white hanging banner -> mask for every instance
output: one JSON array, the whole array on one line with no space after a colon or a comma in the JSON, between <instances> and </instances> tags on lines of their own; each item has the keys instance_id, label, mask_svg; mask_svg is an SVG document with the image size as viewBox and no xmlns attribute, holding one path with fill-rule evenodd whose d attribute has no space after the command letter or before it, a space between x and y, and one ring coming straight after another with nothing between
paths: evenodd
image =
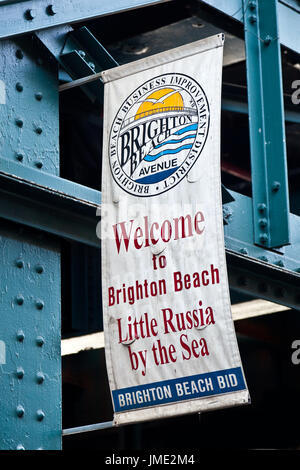
<instances>
[{"instance_id":1,"label":"white hanging banner","mask_svg":"<svg viewBox=\"0 0 300 470\"><path fill-rule=\"evenodd\" d=\"M103 80L105 84L102 186L102 280L106 362L114 409L114 421L116 425L249 403L249 396L243 372L231 314L224 245L220 172L220 134L221 80L224 36L220 34L139 61L103 72Z\"/></svg>"}]
</instances>

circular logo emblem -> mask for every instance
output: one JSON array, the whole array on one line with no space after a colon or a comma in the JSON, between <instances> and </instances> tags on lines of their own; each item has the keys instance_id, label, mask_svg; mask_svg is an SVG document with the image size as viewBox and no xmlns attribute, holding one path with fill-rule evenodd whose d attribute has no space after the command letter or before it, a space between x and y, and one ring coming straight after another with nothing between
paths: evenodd
<instances>
[{"instance_id":1,"label":"circular logo emblem","mask_svg":"<svg viewBox=\"0 0 300 470\"><path fill-rule=\"evenodd\" d=\"M193 79L183 74L169 73L154 78L142 84L126 99L120 108L113 122L110 135L109 150L111 172L116 183L124 190L130 194L141 197L146 197L158 195L173 188L186 176L197 160L205 144L209 127L209 108L206 96L200 85Z\"/></svg>"}]
</instances>

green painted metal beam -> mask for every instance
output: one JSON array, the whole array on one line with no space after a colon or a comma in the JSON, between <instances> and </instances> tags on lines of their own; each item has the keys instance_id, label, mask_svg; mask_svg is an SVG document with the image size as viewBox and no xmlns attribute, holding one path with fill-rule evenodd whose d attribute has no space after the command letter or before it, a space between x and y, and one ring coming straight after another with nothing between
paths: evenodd
<instances>
[{"instance_id":1,"label":"green painted metal beam","mask_svg":"<svg viewBox=\"0 0 300 470\"><path fill-rule=\"evenodd\" d=\"M48 0L17 0L13 1L5 1L0 3L0 15L1 19L0 26L0 38L6 38L64 24L70 24L87 20L114 13L165 2L170 0L76 0L65 0L61 2L56 1L51 4Z\"/></svg>"},{"instance_id":2,"label":"green painted metal beam","mask_svg":"<svg viewBox=\"0 0 300 470\"><path fill-rule=\"evenodd\" d=\"M287 175L286 146L284 122L283 91L282 86L280 44L278 36L276 0L244 0L244 21L246 54L250 139L254 225L254 240L256 244L269 248L279 247L290 243L289 228L289 201Z\"/></svg>"},{"instance_id":3,"label":"green painted metal beam","mask_svg":"<svg viewBox=\"0 0 300 470\"><path fill-rule=\"evenodd\" d=\"M300 4L295 0L278 0L278 19L280 35L280 40L281 44L300 54L299 16L300 10ZM201 2L214 8L240 22L244 22L243 13L243 0L201 0ZM250 4L251 0L246 1Z\"/></svg>"}]
</instances>

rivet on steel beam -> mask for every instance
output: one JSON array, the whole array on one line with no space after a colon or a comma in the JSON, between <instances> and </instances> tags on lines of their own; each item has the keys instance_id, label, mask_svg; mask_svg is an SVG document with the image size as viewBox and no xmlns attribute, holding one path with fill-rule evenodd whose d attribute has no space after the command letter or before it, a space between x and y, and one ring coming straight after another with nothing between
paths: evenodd
<instances>
[{"instance_id":1,"label":"rivet on steel beam","mask_svg":"<svg viewBox=\"0 0 300 470\"><path fill-rule=\"evenodd\" d=\"M42 274L44 270L44 269L42 265L36 265L35 270L38 274Z\"/></svg>"},{"instance_id":2,"label":"rivet on steel beam","mask_svg":"<svg viewBox=\"0 0 300 470\"><path fill-rule=\"evenodd\" d=\"M18 59L23 59L24 56L22 51L21 49L17 49L15 54Z\"/></svg>"},{"instance_id":3,"label":"rivet on steel beam","mask_svg":"<svg viewBox=\"0 0 300 470\"><path fill-rule=\"evenodd\" d=\"M267 226L268 222L266 218L262 218L258 220L260 221L258 222L260 227L263 228L265 228Z\"/></svg>"},{"instance_id":4,"label":"rivet on steel beam","mask_svg":"<svg viewBox=\"0 0 300 470\"><path fill-rule=\"evenodd\" d=\"M25 338L25 335L23 331L22 330L18 330L16 337L19 342L23 342Z\"/></svg>"},{"instance_id":5,"label":"rivet on steel beam","mask_svg":"<svg viewBox=\"0 0 300 470\"><path fill-rule=\"evenodd\" d=\"M241 248L240 251L240 253L247 255L248 254L248 250L245 248Z\"/></svg>"},{"instance_id":6,"label":"rivet on steel beam","mask_svg":"<svg viewBox=\"0 0 300 470\"><path fill-rule=\"evenodd\" d=\"M269 46L272 40L272 37L268 35L267 35L264 40L264 44L267 46Z\"/></svg>"},{"instance_id":7,"label":"rivet on steel beam","mask_svg":"<svg viewBox=\"0 0 300 470\"><path fill-rule=\"evenodd\" d=\"M260 234L259 238L261 243L266 243L268 239L268 235L263 233L264 234Z\"/></svg>"},{"instance_id":8,"label":"rivet on steel beam","mask_svg":"<svg viewBox=\"0 0 300 470\"><path fill-rule=\"evenodd\" d=\"M16 450L25 450L24 446L22 444L18 444L16 448Z\"/></svg>"},{"instance_id":9,"label":"rivet on steel beam","mask_svg":"<svg viewBox=\"0 0 300 470\"><path fill-rule=\"evenodd\" d=\"M16 303L19 305L23 305L24 301L24 297L20 294L16 296Z\"/></svg>"},{"instance_id":10,"label":"rivet on steel beam","mask_svg":"<svg viewBox=\"0 0 300 470\"><path fill-rule=\"evenodd\" d=\"M36 303L36 307L38 310L42 310L44 306L44 302L40 300L37 300Z\"/></svg>"},{"instance_id":11,"label":"rivet on steel beam","mask_svg":"<svg viewBox=\"0 0 300 470\"><path fill-rule=\"evenodd\" d=\"M267 257L263 255L264 256L260 256L258 259L262 260L260 261L268 262L268 258Z\"/></svg>"},{"instance_id":12,"label":"rivet on steel beam","mask_svg":"<svg viewBox=\"0 0 300 470\"><path fill-rule=\"evenodd\" d=\"M23 90L23 85L19 82L17 82L16 85L16 89L18 92L22 92Z\"/></svg>"},{"instance_id":13,"label":"rivet on steel beam","mask_svg":"<svg viewBox=\"0 0 300 470\"><path fill-rule=\"evenodd\" d=\"M88 63L88 64L92 70L95 70L95 64L91 62Z\"/></svg>"},{"instance_id":14,"label":"rivet on steel beam","mask_svg":"<svg viewBox=\"0 0 300 470\"><path fill-rule=\"evenodd\" d=\"M22 128L24 123L22 119L21 118L17 118L15 121L16 125L21 128Z\"/></svg>"},{"instance_id":15,"label":"rivet on steel beam","mask_svg":"<svg viewBox=\"0 0 300 470\"><path fill-rule=\"evenodd\" d=\"M22 379L23 378L25 373L23 368L22 367L18 367L16 371L16 376L20 379Z\"/></svg>"},{"instance_id":16,"label":"rivet on steel beam","mask_svg":"<svg viewBox=\"0 0 300 470\"><path fill-rule=\"evenodd\" d=\"M257 16L255 15L251 15L249 18L250 23L254 24L255 23L257 22Z\"/></svg>"},{"instance_id":17,"label":"rivet on steel beam","mask_svg":"<svg viewBox=\"0 0 300 470\"><path fill-rule=\"evenodd\" d=\"M83 58L85 58L86 54L83 50L78 50L78 54Z\"/></svg>"},{"instance_id":18,"label":"rivet on steel beam","mask_svg":"<svg viewBox=\"0 0 300 470\"><path fill-rule=\"evenodd\" d=\"M35 131L37 134L41 134L43 131L41 127L37 127L35 130Z\"/></svg>"},{"instance_id":19,"label":"rivet on steel beam","mask_svg":"<svg viewBox=\"0 0 300 470\"><path fill-rule=\"evenodd\" d=\"M272 185L272 192L277 192L280 188L281 185L280 184L278 181L274 181Z\"/></svg>"},{"instance_id":20,"label":"rivet on steel beam","mask_svg":"<svg viewBox=\"0 0 300 470\"><path fill-rule=\"evenodd\" d=\"M45 415L45 413L40 409L38 409L36 414L37 418L38 421L42 421L44 419Z\"/></svg>"},{"instance_id":21,"label":"rivet on steel beam","mask_svg":"<svg viewBox=\"0 0 300 470\"><path fill-rule=\"evenodd\" d=\"M23 406L22 405L18 405L16 408L16 412L18 417L20 417L20 418L24 416L25 410Z\"/></svg>"},{"instance_id":22,"label":"rivet on steel beam","mask_svg":"<svg viewBox=\"0 0 300 470\"><path fill-rule=\"evenodd\" d=\"M41 372L37 372L36 377L36 378L38 384L42 384L44 382L45 378L44 374Z\"/></svg>"},{"instance_id":23,"label":"rivet on steel beam","mask_svg":"<svg viewBox=\"0 0 300 470\"><path fill-rule=\"evenodd\" d=\"M33 20L36 16L36 10L34 9L29 9L27 10L26 10L25 14L25 18L28 20Z\"/></svg>"},{"instance_id":24,"label":"rivet on steel beam","mask_svg":"<svg viewBox=\"0 0 300 470\"><path fill-rule=\"evenodd\" d=\"M256 2L253 0L251 0L249 3L249 9L251 10L255 10L256 8Z\"/></svg>"},{"instance_id":25,"label":"rivet on steel beam","mask_svg":"<svg viewBox=\"0 0 300 470\"><path fill-rule=\"evenodd\" d=\"M43 163L39 161L37 162L35 162L35 166L40 169L43 167Z\"/></svg>"},{"instance_id":26,"label":"rivet on steel beam","mask_svg":"<svg viewBox=\"0 0 300 470\"><path fill-rule=\"evenodd\" d=\"M24 157L22 153L18 153L16 156L16 159L21 162L21 160L22 162Z\"/></svg>"},{"instance_id":27,"label":"rivet on steel beam","mask_svg":"<svg viewBox=\"0 0 300 470\"><path fill-rule=\"evenodd\" d=\"M257 206L258 211L262 213L266 211L266 204L263 203L259 203Z\"/></svg>"},{"instance_id":28,"label":"rivet on steel beam","mask_svg":"<svg viewBox=\"0 0 300 470\"><path fill-rule=\"evenodd\" d=\"M279 260L275 262L275 266L276 265L280 267L284 267L284 263L283 260Z\"/></svg>"},{"instance_id":29,"label":"rivet on steel beam","mask_svg":"<svg viewBox=\"0 0 300 470\"><path fill-rule=\"evenodd\" d=\"M17 260L16 261L16 265L18 268L22 268L24 267L24 263L23 260L19 259Z\"/></svg>"},{"instance_id":30,"label":"rivet on steel beam","mask_svg":"<svg viewBox=\"0 0 300 470\"><path fill-rule=\"evenodd\" d=\"M38 336L36 339L36 344L40 347L42 347L43 346L45 341L44 342L44 338L42 336Z\"/></svg>"},{"instance_id":31,"label":"rivet on steel beam","mask_svg":"<svg viewBox=\"0 0 300 470\"><path fill-rule=\"evenodd\" d=\"M57 8L53 5L51 4L46 7L46 12L47 14L52 16L56 14L57 12Z\"/></svg>"},{"instance_id":32,"label":"rivet on steel beam","mask_svg":"<svg viewBox=\"0 0 300 470\"><path fill-rule=\"evenodd\" d=\"M41 101L43 97L43 96L42 92L37 92L36 94L35 92L35 97L37 101Z\"/></svg>"}]
</instances>

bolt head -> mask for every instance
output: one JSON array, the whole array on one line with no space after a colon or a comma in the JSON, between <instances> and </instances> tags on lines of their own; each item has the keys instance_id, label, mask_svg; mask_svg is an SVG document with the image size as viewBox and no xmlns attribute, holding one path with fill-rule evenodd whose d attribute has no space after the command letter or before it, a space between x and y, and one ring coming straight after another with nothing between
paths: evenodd
<instances>
[{"instance_id":1,"label":"bolt head","mask_svg":"<svg viewBox=\"0 0 300 470\"><path fill-rule=\"evenodd\" d=\"M44 382L45 378L44 374L41 372L37 372L36 377L37 382L40 384Z\"/></svg>"},{"instance_id":2,"label":"bolt head","mask_svg":"<svg viewBox=\"0 0 300 470\"><path fill-rule=\"evenodd\" d=\"M272 192L277 192L280 188L281 186L280 182L276 181L274 181L272 185Z\"/></svg>"},{"instance_id":3,"label":"bolt head","mask_svg":"<svg viewBox=\"0 0 300 470\"><path fill-rule=\"evenodd\" d=\"M266 218L261 218L263 219L259 219L259 223L260 227L264 228L266 227L268 222Z\"/></svg>"},{"instance_id":4,"label":"bolt head","mask_svg":"<svg viewBox=\"0 0 300 470\"><path fill-rule=\"evenodd\" d=\"M25 338L25 335L23 331L22 330L18 330L17 335L16 334L17 339L19 342L23 342Z\"/></svg>"},{"instance_id":5,"label":"bolt head","mask_svg":"<svg viewBox=\"0 0 300 470\"><path fill-rule=\"evenodd\" d=\"M21 49L17 49L15 54L18 59L23 59L24 56L22 51Z\"/></svg>"},{"instance_id":6,"label":"bolt head","mask_svg":"<svg viewBox=\"0 0 300 470\"><path fill-rule=\"evenodd\" d=\"M249 18L250 23L255 24L257 22L257 18L256 15L251 15Z\"/></svg>"},{"instance_id":7,"label":"bolt head","mask_svg":"<svg viewBox=\"0 0 300 470\"><path fill-rule=\"evenodd\" d=\"M22 367L18 367L16 371L16 374L19 379L22 379L23 378L25 373L23 368Z\"/></svg>"},{"instance_id":8,"label":"bolt head","mask_svg":"<svg viewBox=\"0 0 300 470\"><path fill-rule=\"evenodd\" d=\"M16 159L21 162L21 160L22 162L24 157L23 154L19 153L16 155Z\"/></svg>"},{"instance_id":9,"label":"bolt head","mask_svg":"<svg viewBox=\"0 0 300 470\"><path fill-rule=\"evenodd\" d=\"M16 85L16 89L18 92L22 92L23 90L23 85L19 82L17 82Z\"/></svg>"},{"instance_id":10,"label":"bolt head","mask_svg":"<svg viewBox=\"0 0 300 470\"><path fill-rule=\"evenodd\" d=\"M24 267L24 263L23 260L19 259L17 260L16 261L16 265L18 268L22 268Z\"/></svg>"},{"instance_id":11,"label":"bolt head","mask_svg":"<svg viewBox=\"0 0 300 470\"><path fill-rule=\"evenodd\" d=\"M262 213L266 211L266 204L264 203L259 203L257 206L258 211Z\"/></svg>"},{"instance_id":12,"label":"bolt head","mask_svg":"<svg viewBox=\"0 0 300 470\"><path fill-rule=\"evenodd\" d=\"M39 169L41 169L43 167L43 163L39 161L35 163L35 166Z\"/></svg>"},{"instance_id":13,"label":"bolt head","mask_svg":"<svg viewBox=\"0 0 300 470\"><path fill-rule=\"evenodd\" d=\"M24 301L24 298L21 294L17 296L16 299L16 303L19 305L23 305Z\"/></svg>"},{"instance_id":14,"label":"bolt head","mask_svg":"<svg viewBox=\"0 0 300 470\"><path fill-rule=\"evenodd\" d=\"M43 346L45 341L44 342L44 338L42 336L38 336L36 339L36 344L40 347L42 347Z\"/></svg>"},{"instance_id":15,"label":"bolt head","mask_svg":"<svg viewBox=\"0 0 300 470\"><path fill-rule=\"evenodd\" d=\"M37 127L35 130L36 133L40 135L43 131L41 127Z\"/></svg>"},{"instance_id":16,"label":"bolt head","mask_svg":"<svg viewBox=\"0 0 300 470\"><path fill-rule=\"evenodd\" d=\"M26 10L25 14L25 18L28 20L33 20L36 16L36 10L34 9L29 9L27 10Z\"/></svg>"},{"instance_id":17,"label":"bolt head","mask_svg":"<svg viewBox=\"0 0 300 470\"><path fill-rule=\"evenodd\" d=\"M39 265L38 264L35 268L35 270L38 274L42 274L44 271L44 270L43 266Z\"/></svg>"},{"instance_id":18,"label":"bolt head","mask_svg":"<svg viewBox=\"0 0 300 470\"><path fill-rule=\"evenodd\" d=\"M20 418L24 416L25 411L23 406L22 405L18 405L16 408L16 412L18 417L20 417Z\"/></svg>"},{"instance_id":19,"label":"bolt head","mask_svg":"<svg viewBox=\"0 0 300 470\"><path fill-rule=\"evenodd\" d=\"M54 16L58 11L55 5L51 4L49 5L48 5L46 9L46 13L51 16Z\"/></svg>"},{"instance_id":20,"label":"bolt head","mask_svg":"<svg viewBox=\"0 0 300 470\"><path fill-rule=\"evenodd\" d=\"M35 97L37 101L41 101L43 97L43 96L42 92L37 92L36 94L35 92Z\"/></svg>"},{"instance_id":21,"label":"bolt head","mask_svg":"<svg viewBox=\"0 0 300 470\"><path fill-rule=\"evenodd\" d=\"M44 419L45 415L46 414L42 411L44 410L39 409L36 414L37 418L38 421L42 421Z\"/></svg>"},{"instance_id":22,"label":"bolt head","mask_svg":"<svg viewBox=\"0 0 300 470\"><path fill-rule=\"evenodd\" d=\"M268 235L266 234L260 234L259 238L261 243L266 243L268 239Z\"/></svg>"},{"instance_id":23,"label":"bolt head","mask_svg":"<svg viewBox=\"0 0 300 470\"><path fill-rule=\"evenodd\" d=\"M23 120L21 118L17 118L15 121L16 125L20 128L22 128L24 123L23 124Z\"/></svg>"},{"instance_id":24,"label":"bolt head","mask_svg":"<svg viewBox=\"0 0 300 470\"><path fill-rule=\"evenodd\" d=\"M36 307L38 310L42 310L44 306L44 302L40 300L37 300L36 303Z\"/></svg>"}]
</instances>

